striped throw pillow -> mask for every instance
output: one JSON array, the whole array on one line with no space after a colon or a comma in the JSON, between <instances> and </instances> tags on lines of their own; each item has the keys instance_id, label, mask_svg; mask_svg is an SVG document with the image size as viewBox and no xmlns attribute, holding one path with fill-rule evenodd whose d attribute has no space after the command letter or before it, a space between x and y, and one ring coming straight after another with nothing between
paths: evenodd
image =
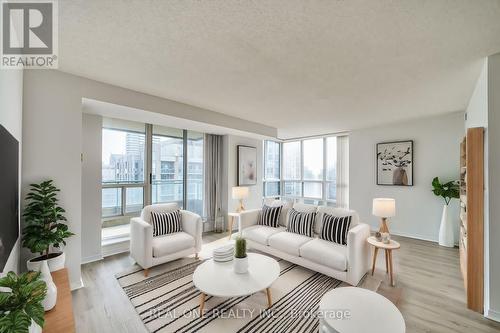
<instances>
[{"instance_id":1,"label":"striped throw pillow","mask_svg":"<svg viewBox=\"0 0 500 333\"><path fill-rule=\"evenodd\" d=\"M289 213L288 225L287 230L289 232L295 233L311 237L313 236L313 230L314 224L316 217L316 212L307 213L298 211L292 208Z\"/></svg>"},{"instance_id":2,"label":"striped throw pillow","mask_svg":"<svg viewBox=\"0 0 500 333\"><path fill-rule=\"evenodd\" d=\"M259 217L258 224L261 225L268 226L276 228L279 226L279 218L281 213L282 207L283 206L272 207L265 205L264 205L262 209L261 213Z\"/></svg>"},{"instance_id":3,"label":"striped throw pillow","mask_svg":"<svg viewBox=\"0 0 500 333\"><path fill-rule=\"evenodd\" d=\"M323 223L320 238L324 240L332 242L343 245L347 245L347 236L351 222L352 216L347 216L339 217L327 214L324 214L323 219Z\"/></svg>"},{"instance_id":4,"label":"striped throw pillow","mask_svg":"<svg viewBox=\"0 0 500 333\"><path fill-rule=\"evenodd\" d=\"M180 210L175 210L175 211L163 213L164 212L151 212L151 218L153 229L153 237L169 234L182 231Z\"/></svg>"}]
</instances>

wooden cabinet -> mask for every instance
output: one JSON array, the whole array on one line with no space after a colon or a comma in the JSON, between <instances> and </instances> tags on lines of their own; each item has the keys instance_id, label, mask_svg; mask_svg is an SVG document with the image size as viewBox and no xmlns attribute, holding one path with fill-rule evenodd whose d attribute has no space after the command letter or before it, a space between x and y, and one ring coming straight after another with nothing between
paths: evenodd
<instances>
[{"instance_id":1,"label":"wooden cabinet","mask_svg":"<svg viewBox=\"0 0 500 333\"><path fill-rule=\"evenodd\" d=\"M460 264L461 271L463 276L468 308L483 314L484 296L484 205L484 128L480 127L478 128L469 128L460 148L460 238L459 242Z\"/></svg>"}]
</instances>

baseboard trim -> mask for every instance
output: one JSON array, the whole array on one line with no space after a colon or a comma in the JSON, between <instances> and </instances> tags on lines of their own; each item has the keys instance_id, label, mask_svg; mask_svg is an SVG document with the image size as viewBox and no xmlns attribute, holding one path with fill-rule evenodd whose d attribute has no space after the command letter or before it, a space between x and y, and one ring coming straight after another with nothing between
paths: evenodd
<instances>
[{"instance_id":1,"label":"baseboard trim","mask_svg":"<svg viewBox=\"0 0 500 333\"><path fill-rule=\"evenodd\" d=\"M70 284L70 290L73 291L84 287L84 286L82 278L80 278L79 281L71 281Z\"/></svg>"},{"instance_id":2,"label":"baseboard trim","mask_svg":"<svg viewBox=\"0 0 500 333\"><path fill-rule=\"evenodd\" d=\"M125 241L102 246L102 256L103 258L109 256L122 253L129 252L130 248L130 241Z\"/></svg>"},{"instance_id":3,"label":"baseboard trim","mask_svg":"<svg viewBox=\"0 0 500 333\"><path fill-rule=\"evenodd\" d=\"M396 230L391 230L390 233L392 235L410 238L415 239L432 242L437 243L438 243L438 240L436 239L432 239L425 236L419 235L410 234L405 232L401 232ZM371 230L373 233L379 231L379 229L374 227L371 227Z\"/></svg>"},{"instance_id":4,"label":"baseboard trim","mask_svg":"<svg viewBox=\"0 0 500 333\"><path fill-rule=\"evenodd\" d=\"M485 316L485 317L491 320L498 322L500 322L500 312L491 309L490 308Z\"/></svg>"},{"instance_id":5,"label":"baseboard trim","mask_svg":"<svg viewBox=\"0 0 500 333\"><path fill-rule=\"evenodd\" d=\"M85 264L102 260L104 258L101 253L97 255L91 256L84 258L81 260L81 264Z\"/></svg>"}]
</instances>

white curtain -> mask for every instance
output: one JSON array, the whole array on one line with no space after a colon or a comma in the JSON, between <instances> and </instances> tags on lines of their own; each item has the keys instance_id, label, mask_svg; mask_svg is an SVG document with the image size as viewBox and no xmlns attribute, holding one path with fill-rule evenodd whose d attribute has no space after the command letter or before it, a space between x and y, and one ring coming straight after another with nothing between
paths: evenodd
<instances>
[{"instance_id":1,"label":"white curtain","mask_svg":"<svg viewBox=\"0 0 500 333\"><path fill-rule=\"evenodd\" d=\"M205 185L204 189L205 195L204 201L205 205L205 210L207 217L207 221L214 224L214 229L218 229L215 224L218 220L221 214L222 201L221 194L223 192L222 185L222 157L223 143L222 136L219 135L205 134Z\"/></svg>"},{"instance_id":2,"label":"white curtain","mask_svg":"<svg viewBox=\"0 0 500 333\"><path fill-rule=\"evenodd\" d=\"M349 207L349 136L337 136L337 182L336 186L337 204L338 207L348 209Z\"/></svg>"}]
</instances>

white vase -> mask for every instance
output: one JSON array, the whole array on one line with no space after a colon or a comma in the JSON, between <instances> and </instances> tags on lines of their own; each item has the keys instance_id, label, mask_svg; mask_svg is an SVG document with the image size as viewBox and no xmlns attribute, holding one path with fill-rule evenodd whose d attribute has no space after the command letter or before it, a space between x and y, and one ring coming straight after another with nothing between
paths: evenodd
<instances>
[{"instance_id":1,"label":"white vase","mask_svg":"<svg viewBox=\"0 0 500 333\"><path fill-rule=\"evenodd\" d=\"M40 258L41 257L36 257L31 259L27 261L27 269L30 271L41 271L41 265L42 261L46 261L48 265L50 273L51 272L56 271L64 268L65 262L65 253L61 251L62 252L56 252L56 253L60 254L54 257L46 260L36 260Z\"/></svg>"},{"instance_id":2,"label":"white vase","mask_svg":"<svg viewBox=\"0 0 500 333\"><path fill-rule=\"evenodd\" d=\"M439 232L439 245L447 247L454 247L455 243L454 238L454 234L452 222L449 217L448 212L448 205L445 204L443 208L442 216L441 221Z\"/></svg>"},{"instance_id":3,"label":"white vase","mask_svg":"<svg viewBox=\"0 0 500 333\"><path fill-rule=\"evenodd\" d=\"M239 274L243 274L248 272L248 256L247 256L243 258L236 258L235 256L233 263L233 269L235 273Z\"/></svg>"},{"instance_id":4,"label":"white vase","mask_svg":"<svg viewBox=\"0 0 500 333\"><path fill-rule=\"evenodd\" d=\"M28 328L28 332L31 333L42 333L42 328L32 320L31 323L30 327Z\"/></svg>"},{"instance_id":5,"label":"white vase","mask_svg":"<svg viewBox=\"0 0 500 333\"><path fill-rule=\"evenodd\" d=\"M56 304L57 298L57 288L52 278L50 271L48 267L47 261L42 261L40 266L41 278L46 284L47 288L47 293L42 303L45 311L51 310Z\"/></svg>"}]
</instances>

